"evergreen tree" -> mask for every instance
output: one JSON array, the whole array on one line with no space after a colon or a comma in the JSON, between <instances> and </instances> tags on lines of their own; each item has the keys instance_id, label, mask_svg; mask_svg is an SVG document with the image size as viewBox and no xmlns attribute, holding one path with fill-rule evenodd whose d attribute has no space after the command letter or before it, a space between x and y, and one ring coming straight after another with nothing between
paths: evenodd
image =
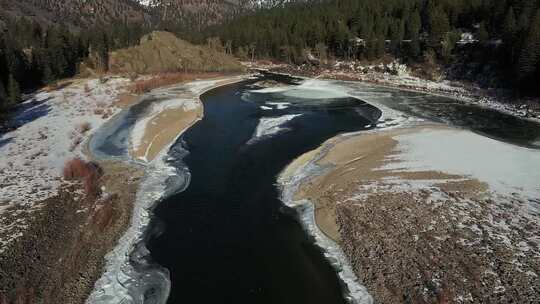
<instances>
[{"instance_id":1,"label":"evergreen tree","mask_svg":"<svg viewBox=\"0 0 540 304\"><path fill-rule=\"evenodd\" d=\"M520 79L526 79L534 75L538 68L538 64L540 61L540 9L534 18L527 36L525 42L524 47L521 53L519 60L519 71Z\"/></svg>"},{"instance_id":2,"label":"evergreen tree","mask_svg":"<svg viewBox=\"0 0 540 304\"><path fill-rule=\"evenodd\" d=\"M20 88L18 83L15 79L12 74L10 74L8 80L7 92L7 96L8 106L14 105L18 103L21 99L21 95Z\"/></svg>"},{"instance_id":3,"label":"evergreen tree","mask_svg":"<svg viewBox=\"0 0 540 304\"><path fill-rule=\"evenodd\" d=\"M5 89L3 83L0 78L0 116L1 116L3 111L4 111L7 106L7 97Z\"/></svg>"},{"instance_id":4,"label":"evergreen tree","mask_svg":"<svg viewBox=\"0 0 540 304\"><path fill-rule=\"evenodd\" d=\"M478 29L477 36L479 41L483 43L487 42L489 39L489 34L487 30L486 26L484 22L482 22L479 27Z\"/></svg>"},{"instance_id":5,"label":"evergreen tree","mask_svg":"<svg viewBox=\"0 0 540 304\"><path fill-rule=\"evenodd\" d=\"M517 30L517 23L514 10L513 7L510 7L507 12L503 22L503 36L506 44L507 43L512 43L514 38L514 36Z\"/></svg>"}]
</instances>

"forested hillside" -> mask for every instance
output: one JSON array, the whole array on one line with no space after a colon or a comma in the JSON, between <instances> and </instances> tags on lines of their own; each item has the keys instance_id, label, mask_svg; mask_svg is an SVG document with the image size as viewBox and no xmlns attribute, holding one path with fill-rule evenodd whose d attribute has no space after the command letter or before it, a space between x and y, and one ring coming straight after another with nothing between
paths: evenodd
<instances>
[{"instance_id":1,"label":"forested hillside","mask_svg":"<svg viewBox=\"0 0 540 304\"><path fill-rule=\"evenodd\" d=\"M21 98L21 92L49 84L55 80L74 76L78 71L79 63L91 56L94 69L106 69L108 61L109 51L136 44L142 35L148 32L149 28L137 23L131 24L116 22L106 27L95 26L84 32L74 32L65 27L53 25L48 26L26 18L21 18L6 24L10 30L0 34L0 117L5 109L19 102Z\"/></svg>"},{"instance_id":2,"label":"forested hillside","mask_svg":"<svg viewBox=\"0 0 540 304\"><path fill-rule=\"evenodd\" d=\"M470 63L467 67L476 69L473 73L484 73L487 66L496 68L507 84L525 91L535 90L539 73L540 51L540 0L382 0L378 1L356 0L320 1L306 3L295 3L235 19L225 26L213 27L202 35L195 34L192 39L201 40L214 36L220 37L225 44L239 56L271 57L298 63L304 61L308 52L322 58L330 56L346 59L378 59L387 53L410 62L424 61L426 57L435 57L442 63L449 64L466 60ZM472 36L461 36L469 32Z\"/></svg>"},{"instance_id":3,"label":"forested hillside","mask_svg":"<svg viewBox=\"0 0 540 304\"><path fill-rule=\"evenodd\" d=\"M151 20L151 16L138 2L131 0L88 0L84 1L78 0L0 0L0 24L8 20L21 17L25 17L30 18L43 24L61 24L73 30L86 29L95 26L99 24L106 25L116 21L122 21L130 23L149 23Z\"/></svg>"},{"instance_id":4,"label":"forested hillside","mask_svg":"<svg viewBox=\"0 0 540 304\"><path fill-rule=\"evenodd\" d=\"M47 84L56 79L73 76L79 63L90 55L94 64L108 66L108 51L137 44L141 36L155 29L169 30L198 43L206 43L209 38L219 37L223 44L222 49L243 58L274 58L293 63L303 63L310 54L325 62L327 58L358 60L376 60L389 55L409 63L436 62L452 69L454 74L474 81L483 76L486 86L505 86L521 93L539 94L536 79L540 79L540 0L382 0L378 1L358 0L299 0L295 1L217 0L194 1L188 0L120 1L102 0L78 1L0 0L0 109L17 102L21 92ZM266 8L252 12L255 7Z\"/></svg>"},{"instance_id":5,"label":"forested hillside","mask_svg":"<svg viewBox=\"0 0 540 304\"><path fill-rule=\"evenodd\" d=\"M138 44L141 36L155 29L172 31L182 36L194 32L199 32L208 25L215 24L252 11L258 7L273 7L287 0L155 0L67 0L63 1L49 0L0 0L0 117L5 109L19 101L21 93L50 83L55 80L75 75L79 63L90 56L92 64L100 66L92 68L102 68L108 66L108 51Z\"/></svg>"}]
</instances>

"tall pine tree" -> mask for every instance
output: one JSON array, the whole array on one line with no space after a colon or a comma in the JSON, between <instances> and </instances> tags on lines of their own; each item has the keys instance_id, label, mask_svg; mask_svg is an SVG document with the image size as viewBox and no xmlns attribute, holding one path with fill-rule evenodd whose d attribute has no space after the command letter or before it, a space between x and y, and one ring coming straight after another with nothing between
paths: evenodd
<instances>
[{"instance_id":1,"label":"tall pine tree","mask_svg":"<svg viewBox=\"0 0 540 304\"><path fill-rule=\"evenodd\" d=\"M21 97L21 95L20 88L18 83L15 79L12 74L10 74L8 79L7 94L8 106L11 106L16 104L20 101Z\"/></svg>"},{"instance_id":2,"label":"tall pine tree","mask_svg":"<svg viewBox=\"0 0 540 304\"><path fill-rule=\"evenodd\" d=\"M538 10L534 18L529 31L526 38L525 43L519 58L519 71L520 79L526 79L531 78L538 69L538 65L540 61L540 10Z\"/></svg>"}]
</instances>

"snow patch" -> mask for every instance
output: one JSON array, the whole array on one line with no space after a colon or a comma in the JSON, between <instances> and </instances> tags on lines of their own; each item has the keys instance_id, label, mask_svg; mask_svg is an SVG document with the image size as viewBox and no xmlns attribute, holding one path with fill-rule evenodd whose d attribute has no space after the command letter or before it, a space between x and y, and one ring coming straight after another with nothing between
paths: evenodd
<instances>
[{"instance_id":1,"label":"snow patch","mask_svg":"<svg viewBox=\"0 0 540 304\"><path fill-rule=\"evenodd\" d=\"M388 164L380 169L411 171L429 170L473 177L488 184L493 191L510 196L517 192L530 199L537 199L540 192L540 153L536 150L516 146L498 141L464 130L426 130L412 134L399 135L394 138L398 140L397 151L400 151L395 162Z\"/></svg>"},{"instance_id":2,"label":"snow patch","mask_svg":"<svg viewBox=\"0 0 540 304\"><path fill-rule=\"evenodd\" d=\"M62 183L62 171L65 161L75 157L84 158L83 148L87 139L105 122L121 110L114 103L122 93L126 93L130 80L123 78L112 78L104 82L97 79L81 80L58 90L50 91L40 91L18 106L14 112L14 116L8 123L14 130L0 135L0 154L2 158L0 166L0 215L32 212L40 207L36 204L55 195ZM0 254L20 233L16 233L17 230L25 231L25 220L10 224L5 223L5 216L0 216ZM91 128L81 127L85 124Z\"/></svg>"}]
</instances>

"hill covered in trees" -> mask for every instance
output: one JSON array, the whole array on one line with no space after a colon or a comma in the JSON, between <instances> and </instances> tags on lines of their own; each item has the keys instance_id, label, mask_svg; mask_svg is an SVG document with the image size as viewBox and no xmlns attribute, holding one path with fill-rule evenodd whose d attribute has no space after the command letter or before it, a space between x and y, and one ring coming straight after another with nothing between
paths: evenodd
<instances>
[{"instance_id":1,"label":"hill covered in trees","mask_svg":"<svg viewBox=\"0 0 540 304\"><path fill-rule=\"evenodd\" d=\"M49 0L0 0L0 116L5 109L19 101L21 93L48 84L57 79L74 76L77 72L78 64L90 56L90 68L101 69L108 66L108 53L113 50L130 46L137 45L141 37L153 30L162 29L174 32L182 36L192 32L198 32L209 25L216 24L250 12L260 7L275 7L289 0L205 0L201 1L185 0L67 0L63 1Z\"/></svg>"},{"instance_id":2,"label":"hill covered in trees","mask_svg":"<svg viewBox=\"0 0 540 304\"><path fill-rule=\"evenodd\" d=\"M106 70L108 66L108 57L111 50L127 47L138 43L140 38L151 29L137 23L132 24L115 22L106 27L98 26L93 27L84 32L70 31L66 26L52 25L44 25L37 21L26 18L19 18L4 23L9 30L0 33L0 115L9 107L20 101L22 92L38 88L51 83L58 79L72 77L78 73L79 64L91 56L91 67L96 70Z\"/></svg>"},{"instance_id":3,"label":"hill covered in trees","mask_svg":"<svg viewBox=\"0 0 540 304\"><path fill-rule=\"evenodd\" d=\"M154 29L166 29L197 43L211 41L218 48L244 58L274 58L293 63L303 63L310 54L322 59L377 60L389 55L410 63L436 61L453 69L455 74L474 81L481 77L489 79L484 84L488 86L506 86L520 93L539 94L536 79L540 79L540 1L536 0L326 0L236 0L232 1L218 0L193 1L189 0L116 1L108 0L66 1L0 0L0 109L19 101L21 93L49 83L57 79L75 75L79 63L89 57L95 69L109 67L108 55L110 51L138 44L140 38ZM216 43L217 36L223 43Z\"/></svg>"},{"instance_id":4,"label":"hill covered in trees","mask_svg":"<svg viewBox=\"0 0 540 304\"><path fill-rule=\"evenodd\" d=\"M297 2L238 18L226 24L210 28L202 35L194 34L191 39L200 40L215 36L220 37L227 47L240 56L274 58L297 63L305 61L307 52L322 57L333 57L345 59L363 59L374 60L389 54L409 62L423 61L426 57L434 57L444 64L460 63L474 75L490 72L495 69L500 80L499 84L505 84L525 92L537 91L536 82L539 78L540 46L540 1L520 0L384 0L377 1L357 0L319 0L306 3Z\"/></svg>"}]
</instances>

